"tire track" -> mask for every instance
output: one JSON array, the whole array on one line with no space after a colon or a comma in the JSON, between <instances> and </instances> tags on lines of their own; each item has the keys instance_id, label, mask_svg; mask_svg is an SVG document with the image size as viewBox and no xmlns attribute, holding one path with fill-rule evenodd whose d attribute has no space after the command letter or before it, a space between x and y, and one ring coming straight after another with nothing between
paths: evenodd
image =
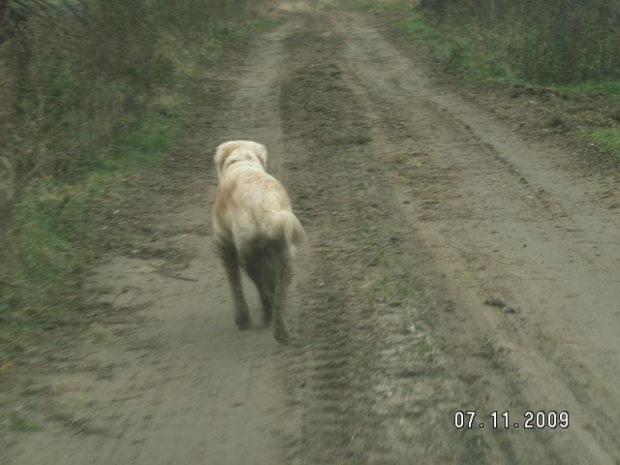
<instances>
[{"instance_id":1,"label":"tire track","mask_svg":"<svg viewBox=\"0 0 620 465\"><path fill-rule=\"evenodd\" d=\"M293 326L299 328L299 347L287 359L293 402L301 411L302 425L300 441L294 445L291 457L299 464L348 464L451 463L487 463L481 448L459 440L454 429L449 429L449 410L463 400L463 386L445 374L440 354L423 349L433 342L421 326L418 330L419 337L413 337L406 329L422 312L418 309L434 305L416 292L424 284L415 282L397 257L404 252L405 242L415 250L415 239L399 219L394 195L373 153L370 125L358 98L343 78L342 62L345 39L338 31L324 31L325 17L306 15L304 25L285 40L287 72L281 90L281 111L287 154L296 151L297 155L287 161L295 205L312 241L307 273L299 287L300 309Z\"/></svg>"},{"instance_id":2,"label":"tire track","mask_svg":"<svg viewBox=\"0 0 620 465\"><path fill-rule=\"evenodd\" d=\"M455 299L468 311L467 319L439 318L436 334L446 340L446 350L468 361L456 370L482 373L490 388L480 390L480 382L475 385L482 411L501 403L512 410L549 409L561 405L576 417L589 418L587 428L583 421L573 424L569 434L541 431L533 438L514 433L507 437L495 436L506 453L502 459L521 463L546 457L545 463L612 463L619 444L612 433L618 424L612 413L618 410L618 391L599 373L599 355L589 359L565 343L567 328L576 335L592 324L589 307L612 325L601 329L584 349L611 345L611 328L616 326L608 316L616 293L608 278L618 266L615 254L593 261L598 244L611 241L606 228L612 221L604 210L594 213L586 185L559 168L562 154L545 147L531 146L458 97L433 87L412 61L402 55L359 15L336 13L325 24L337 31L342 23L348 25L344 76L372 116L377 153L383 154L397 183L394 190L403 203L403 214L431 248ZM514 317L504 316L482 302L496 294L519 310ZM599 276L585 287L574 280L581 268ZM590 239L577 242L563 230L579 230ZM467 329L487 332L486 341L467 334ZM566 304L565 294L577 289L575 305ZM476 354L482 348L489 365L482 367ZM581 328L566 319L567 310L574 320L586 322ZM589 387L575 381L586 373Z\"/></svg>"},{"instance_id":3,"label":"tire track","mask_svg":"<svg viewBox=\"0 0 620 465\"><path fill-rule=\"evenodd\" d=\"M291 355L287 362L297 367L301 362L304 368L295 378L298 401L302 409L302 435L293 457L300 463L317 464L366 463L374 434L371 422L368 378L364 376L372 366L372 356L360 339L360 308L367 306L352 294L349 282L357 264L344 251L351 245L354 217L351 211L353 196L343 198L342 185L351 182L346 170L355 170L355 156L345 138L365 138L362 128L365 124L350 93L338 78L339 71L333 55L339 46L337 38L320 37L311 32L314 23L306 21L303 28L287 37L285 44L287 53L287 75L282 85L280 102L287 147L296 147L298 156L286 164L298 168L289 174L296 208L312 240L308 278L299 288L302 309L293 325L299 329L301 355Z\"/></svg>"}]
</instances>

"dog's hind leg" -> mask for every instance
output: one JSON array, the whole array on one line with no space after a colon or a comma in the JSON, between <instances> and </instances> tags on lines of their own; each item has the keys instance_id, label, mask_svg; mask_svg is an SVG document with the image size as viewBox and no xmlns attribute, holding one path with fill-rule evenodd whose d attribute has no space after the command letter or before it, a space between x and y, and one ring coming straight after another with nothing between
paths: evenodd
<instances>
[{"instance_id":1,"label":"dog's hind leg","mask_svg":"<svg viewBox=\"0 0 620 465\"><path fill-rule=\"evenodd\" d=\"M234 319L237 326L240 330L247 329L251 324L248 305L244 296L241 280L241 273L239 263L239 258L235 247L231 245L219 245L218 250L223 262L233 295L234 305Z\"/></svg>"},{"instance_id":2,"label":"dog's hind leg","mask_svg":"<svg viewBox=\"0 0 620 465\"><path fill-rule=\"evenodd\" d=\"M275 258L274 263L276 270L276 276L274 290L273 308L274 312L274 336L276 340L282 343L287 343L290 339L290 333L285 315L287 291L292 279L292 271L289 256L282 250Z\"/></svg>"},{"instance_id":3,"label":"dog's hind leg","mask_svg":"<svg viewBox=\"0 0 620 465\"><path fill-rule=\"evenodd\" d=\"M265 326L269 326L272 322L273 318L273 300L274 292L273 279L270 277L264 277L257 285L262 306L263 310L263 322Z\"/></svg>"},{"instance_id":4,"label":"dog's hind leg","mask_svg":"<svg viewBox=\"0 0 620 465\"><path fill-rule=\"evenodd\" d=\"M250 253L246 253L243 260L244 267L248 275L257 287L263 309L263 322L265 326L270 326L273 316L273 299L275 283L275 269L272 258L269 253L268 246L264 244L256 244Z\"/></svg>"}]
</instances>

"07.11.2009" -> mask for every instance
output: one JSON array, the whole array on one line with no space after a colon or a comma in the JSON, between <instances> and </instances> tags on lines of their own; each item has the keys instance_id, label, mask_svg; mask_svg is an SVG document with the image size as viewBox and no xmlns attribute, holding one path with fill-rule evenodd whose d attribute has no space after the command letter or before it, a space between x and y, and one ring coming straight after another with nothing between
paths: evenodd
<instances>
[{"instance_id":1,"label":"07.11.2009","mask_svg":"<svg viewBox=\"0 0 620 465\"><path fill-rule=\"evenodd\" d=\"M525 411L521 416L511 416L509 411L498 412L494 411L486 416L479 415L477 411L471 410L466 411L455 411L453 416L454 426L458 429L481 429L485 428L494 429L567 429L569 426L569 413L566 411Z\"/></svg>"}]
</instances>

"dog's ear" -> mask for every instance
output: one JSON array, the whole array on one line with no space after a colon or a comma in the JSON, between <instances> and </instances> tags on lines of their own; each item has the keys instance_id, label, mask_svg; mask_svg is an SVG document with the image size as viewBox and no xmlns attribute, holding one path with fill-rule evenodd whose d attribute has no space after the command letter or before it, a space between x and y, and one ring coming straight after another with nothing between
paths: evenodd
<instances>
[{"instance_id":1,"label":"dog's ear","mask_svg":"<svg viewBox=\"0 0 620 465\"><path fill-rule=\"evenodd\" d=\"M266 148L263 144L257 143L255 143L255 150L258 157L264 169L266 169L267 157L267 152Z\"/></svg>"},{"instance_id":2,"label":"dog's ear","mask_svg":"<svg viewBox=\"0 0 620 465\"><path fill-rule=\"evenodd\" d=\"M238 147L237 141L229 141L219 145L216 151L214 158L214 165L215 163L218 179L221 179L222 174L225 163L230 153Z\"/></svg>"}]
</instances>

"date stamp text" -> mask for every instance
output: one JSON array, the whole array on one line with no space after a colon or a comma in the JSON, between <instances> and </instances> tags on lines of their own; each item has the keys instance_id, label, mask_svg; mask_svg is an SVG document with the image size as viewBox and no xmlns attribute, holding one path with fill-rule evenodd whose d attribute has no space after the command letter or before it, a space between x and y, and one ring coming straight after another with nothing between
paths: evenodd
<instances>
[{"instance_id":1,"label":"date stamp text","mask_svg":"<svg viewBox=\"0 0 620 465\"><path fill-rule=\"evenodd\" d=\"M519 415L514 415L507 411L493 411L488 414L480 414L476 411L472 410L467 410L463 411L456 411L453 416L454 426L458 429L489 429L493 430L504 429L524 429L528 430L557 429L569 429L569 412L565 411L526 411Z\"/></svg>"}]
</instances>

